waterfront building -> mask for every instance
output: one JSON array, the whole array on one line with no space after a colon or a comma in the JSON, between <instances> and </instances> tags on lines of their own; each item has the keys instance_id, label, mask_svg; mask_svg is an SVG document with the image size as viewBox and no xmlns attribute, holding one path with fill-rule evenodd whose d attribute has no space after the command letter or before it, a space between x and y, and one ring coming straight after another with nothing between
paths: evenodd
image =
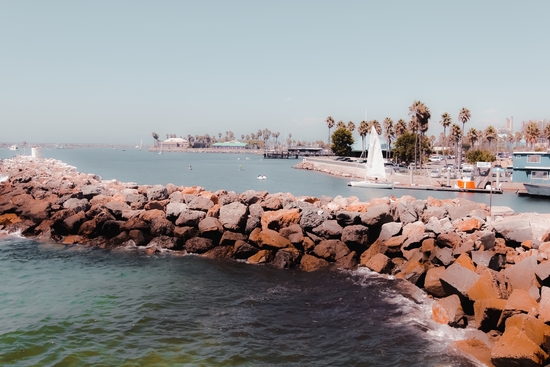
<instances>
[{"instance_id":1,"label":"waterfront building","mask_svg":"<svg viewBox=\"0 0 550 367\"><path fill-rule=\"evenodd\" d=\"M181 138L170 138L161 142L162 148L163 150L178 149L186 149L190 146L188 140Z\"/></svg>"},{"instance_id":2,"label":"waterfront building","mask_svg":"<svg viewBox=\"0 0 550 367\"><path fill-rule=\"evenodd\" d=\"M550 152L513 152L513 182L530 183L550 183L549 177L550 167Z\"/></svg>"},{"instance_id":3,"label":"waterfront building","mask_svg":"<svg viewBox=\"0 0 550 367\"><path fill-rule=\"evenodd\" d=\"M245 149L248 147L247 143L240 142L236 141L230 141L226 142L222 142L214 143L211 148L220 149Z\"/></svg>"}]
</instances>

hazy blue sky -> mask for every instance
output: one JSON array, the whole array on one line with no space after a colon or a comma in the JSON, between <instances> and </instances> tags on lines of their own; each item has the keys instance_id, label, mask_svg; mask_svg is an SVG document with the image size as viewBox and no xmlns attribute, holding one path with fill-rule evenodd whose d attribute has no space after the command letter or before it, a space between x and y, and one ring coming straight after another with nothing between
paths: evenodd
<instances>
[{"instance_id":1,"label":"hazy blue sky","mask_svg":"<svg viewBox=\"0 0 550 367\"><path fill-rule=\"evenodd\" d=\"M220 1L0 1L0 142L32 142L127 143L152 142L151 132L181 136L232 131L238 136L266 128L285 136L310 140L327 139L326 117L331 115L337 120L360 122L368 109L367 119L408 118L408 108L414 100L421 100L432 110L429 134L438 135L442 130L439 123L442 112L450 112L455 122L461 107L469 108L473 117L466 127L504 126L506 117L513 116L516 131L523 120L550 118L549 1L443 1L321 1L280 0Z\"/></svg>"}]
</instances>

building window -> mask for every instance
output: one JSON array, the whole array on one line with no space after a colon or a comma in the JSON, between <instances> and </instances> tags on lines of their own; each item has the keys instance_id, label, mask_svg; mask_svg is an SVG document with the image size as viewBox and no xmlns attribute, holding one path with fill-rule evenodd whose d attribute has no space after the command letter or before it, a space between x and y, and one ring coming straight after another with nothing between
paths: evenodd
<instances>
[{"instance_id":1,"label":"building window","mask_svg":"<svg viewBox=\"0 0 550 367\"><path fill-rule=\"evenodd\" d=\"M531 179L537 179L548 180L548 171L531 171Z\"/></svg>"},{"instance_id":2,"label":"building window","mask_svg":"<svg viewBox=\"0 0 550 367\"><path fill-rule=\"evenodd\" d=\"M540 163L541 161L541 156L539 155L528 155L527 158L527 163Z\"/></svg>"}]
</instances>

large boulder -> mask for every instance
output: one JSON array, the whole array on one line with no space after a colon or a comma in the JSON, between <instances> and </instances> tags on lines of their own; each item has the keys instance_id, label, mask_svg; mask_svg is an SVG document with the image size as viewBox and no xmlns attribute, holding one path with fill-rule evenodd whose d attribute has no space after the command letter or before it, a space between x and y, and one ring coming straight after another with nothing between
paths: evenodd
<instances>
[{"instance_id":1,"label":"large boulder","mask_svg":"<svg viewBox=\"0 0 550 367\"><path fill-rule=\"evenodd\" d=\"M325 260L311 255L305 254L304 254L301 259L300 266L301 269L308 272L316 271L321 269L329 265L329 263Z\"/></svg>"},{"instance_id":2,"label":"large boulder","mask_svg":"<svg viewBox=\"0 0 550 367\"><path fill-rule=\"evenodd\" d=\"M165 187L161 185L156 185L148 189L146 193L148 201L157 200L155 201L168 199L169 196L166 187Z\"/></svg>"},{"instance_id":3,"label":"large boulder","mask_svg":"<svg viewBox=\"0 0 550 367\"><path fill-rule=\"evenodd\" d=\"M208 198L201 196L197 196L187 204L188 208L191 210L196 210L206 212L215 205L214 204L209 198Z\"/></svg>"},{"instance_id":4,"label":"large boulder","mask_svg":"<svg viewBox=\"0 0 550 367\"><path fill-rule=\"evenodd\" d=\"M223 227L228 230L233 231L241 231L246 224L247 216L247 207L243 204L239 202L234 202L227 205L221 206L219 214L219 219Z\"/></svg>"},{"instance_id":5,"label":"large boulder","mask_svg":"<svg viewBox=\"0 0 550 367\"><path fill-rule=\"evenodd\" d=\"M328 220L324 222L319 226L313 229L312 232L316 235L322 238L329 239L338 239L342 236L343 229L336 220Z\"/></svg>"},{"instance_id":6,"label":"large boulder","mask_svg":"<svg viewBox=\"0 0 550 367\"><path fill-rule=\"evenodd\" d=\"M315 255L328 261L333 262L349 254L350 250L346 245L346 244L339 240L322 240L314 249Z\"/></svg>"},{"instance_id":7,"label":"large boulder","mask_svg":"<svg viewBox=\"0 0 550 367\"><path fill-rule=\"evenodd\" d=\"M491 224L497 235L502 236L507 242L516 243L520 243L526 240L534 240L540 242L550 226L550 218L547 216L534 213L524 213L517 215L508 217L504 217L494 221Z\"/></svg>"},{"instance_id":8,"label":"large boulder","mask_svg":"<svg viewBox=\"0 0 550 367\"><path fill-rule=\"evenodd\" d=\"M286 238L282 236L277 232L272 230L267 229L263 230L259 233L258 241L258 245L263 249L271 249L275 250L285 248L290 246L290 241Z\"/></svg>"},{"instance_id":9,"label":"large boulder","mask_svg":"<svg viewBox=\"0 0 550 367\"><path fill-rule=\"evenodd\" d=\"M280 229L300 222L300 213L299 209L282 209L275 211L268 211L263 213L261 220L262 230L270 229L275 230L280 230Z\"/></svg>"},{"instance_id":10,"label":"large boulder","mask_svg":"<svg viewBox=\"0 0 550 367\"><path fill-rule=\"evenodd\" d=\"M206 217L206 213L202 211L190 210L184 210L179 216L175 223L178 226L198 226L201 220L205 218Z\"/></svg>"},{"instance_id":11,"label":"large boulder","mask_svg":"<svg viewBox=\"0 0 550 367\"><path fill-rule=\"evenodd\" d=\"M192 253L200 253L198 254L204 253L210 250L215 247L214 243L211 239L202 237L195 237L188 239L185 243L183 247L187 252Z\"/></svg>"},{"instance_id":12,"label":"large boulder","mask_svg":"<svg viewBox=\"0 0 550 367\"><path fill-rule=\"evenodd\" d=\"M381 226L385 224L393 221L393 217L391 213L391 207L386 204L381 204L379 205L375 205L368 208L366 212L360 214L360 219L362 223L367 226Z\"/></svg>"}]
</instances>

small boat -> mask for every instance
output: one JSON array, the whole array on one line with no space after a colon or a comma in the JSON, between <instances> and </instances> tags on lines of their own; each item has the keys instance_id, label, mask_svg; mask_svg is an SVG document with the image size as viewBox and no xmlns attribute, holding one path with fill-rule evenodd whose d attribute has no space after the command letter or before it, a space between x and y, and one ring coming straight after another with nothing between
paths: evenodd
<instances>
[{"instance_id":1,"label":"small boat","mask_svg":"<svg viewBox=\"0 0 550 367\"><path fill-rule=\"evenodd\" d=\"M268 178L264 175L258 175L257 178L259 180L265 180Z\"/></svg>"},{"instance_id":2,"label":"small boat","mask_svg":"<svg viewBox=\"0 0 550 367\"><path fill-rule=\"evenodd\" d=\"M10 150L15 151L19 149L19 148L15 143L13 146L12 144L9 148Z\"/></svg>"},{"instance_id":3,"label":"small boat","mask_svg":"<svg viewBox=\"0 0 550 367\"><path fill-rule=\"evenodd\" d=\"M352 181L348 182L348 186L368 188L385 189L393 189L394 185L393 182L388 182L386 179L386 174L380 141L374 126L372 126L370 134L369 147L367 161L365 165L365 179L361 181Z\"/></svg>"},{"instance_id":4,"label":"small boat","mask_svg":"<svg viewBox=\"0 0 550 367\"><path fill-rule=\"evenodd\" d=\"M539 184L529 183L525 183L523 184L528 194L532 196L543 196L550 197L550 184Z\"/></svg>"}]
</instances>

